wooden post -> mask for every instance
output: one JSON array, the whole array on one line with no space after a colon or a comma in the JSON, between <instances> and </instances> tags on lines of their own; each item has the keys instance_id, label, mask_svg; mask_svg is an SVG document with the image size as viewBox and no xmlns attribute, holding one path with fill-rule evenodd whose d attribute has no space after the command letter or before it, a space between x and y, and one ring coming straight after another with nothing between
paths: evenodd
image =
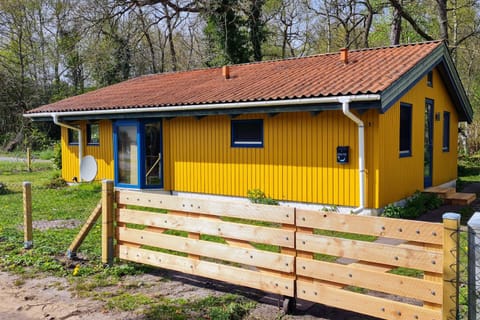
<instances>
[{"instance_id":1,"label":"wooden post","mask_svg":"<svg viewBox=\"0 0 480 320\"><path fill-rule=\"evenodd\" d=\"M31 172L32 171L31 166L31 149L29 148L27 148L27 156L26 154L27 160L27 168L28 172Z\"/></svg>"},{"instance_id":2,"label":"wooden post","mask_svg":"<svg viewBox=\"0 0 480 320\"><path fill-rule=\"evenodd\" d=\"M101 199L97 206L96 206L87 220L74 240L68 248L66 256L70 259L76 258L76 252L77 250L83 242L86 237L100 216L102 212L102 201Z\"/></svg>"},{"instance_id":3,"label":"wooden post","mask_svg":"<svg viewBox=\"0 0 480 320\"><path fill-rule=\"evenodd\" d=\"M475 213L468 222L468 319L476 319L480 314L480 276L479 278L480 270L480 212L475 212Z\"/></svg>"},{"instance_id":4,"label":"wooden post","mask_svg":"<svg viewBox=\"0 0 480 320\"><path fill-rule=\"evenodd\" d=\"M114 213L113 211L114 205L114 190L113 181L109 180L104 180L102 183L102 263L107 264L110 266L113 264L114 252L114 221L113 217Z\"/></svg>"},{"instance_id":5,"label":"wooden post","mask_svg":"<svg viewBox=\"0 0 480 320\"><path fill-rule=\"evenodd\" d=\"M455 213L446 213L443 215L444 235L444 244L443 253L444 257L443 266L443 309L442 316L443 320L453 320L458 319L458 299L459 295L458 280L459 282L458 274L459 256L458 252L459 248L459 241L460 215Z\"/></svg>"},{"instance_id":6,"label":"wooden post","mask_svg":"<svg viewBox=\"0 0 480 320\"><path fill-rule=\"evenodd\" d=\"M23 182L23 197L24 219L24 249L30 249L33 247L32 216L32 209L31 186L31 182Z\"/></svg>"}]
</instances>

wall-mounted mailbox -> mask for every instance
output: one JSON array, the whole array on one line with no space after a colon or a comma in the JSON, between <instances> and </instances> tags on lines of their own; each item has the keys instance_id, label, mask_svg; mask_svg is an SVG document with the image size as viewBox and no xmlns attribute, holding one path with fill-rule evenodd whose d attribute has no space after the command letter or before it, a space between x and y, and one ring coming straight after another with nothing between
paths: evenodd
<instances>
[{"instance_id":1,"label":"wall-mounted mailbox","mask_svg":"<svg viewBox=\"0 0 480 320\"><path fill-rule=\"evenodd\" d=\"M337 163L343 164L347 164L349 161L349 146L337 146Z\"/></svg>"}]
</instances>

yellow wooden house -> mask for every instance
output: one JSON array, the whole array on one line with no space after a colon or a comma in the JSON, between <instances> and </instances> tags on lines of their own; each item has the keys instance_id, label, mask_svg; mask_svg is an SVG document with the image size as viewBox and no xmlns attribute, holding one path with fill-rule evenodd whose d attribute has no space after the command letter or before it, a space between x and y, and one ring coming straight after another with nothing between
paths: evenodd
<instances>
[{"instance_id":1,"label":"yellow wooden house","mask_svg":"<svg viewBox=\"0 0 480 320\"><path fill-rule=\"evenodd\" d=\"M261 189L267 196L286 203L335 206L343 210L362 212L376 210L431 186L454 185L457 177L457 133L459 121L472 121L472 109L444 42L427 42L407 45L350 51L276 61L270 61L180 72L143 76L31 110L25 116L38 121L53 121L62 127L62 176L66 181L81 180L80 164L87 155L96 165L95 180L114 179L116 187L159 190L175 194L202 196L246 197L248 189Z\"/></svg>"}]
</instances>

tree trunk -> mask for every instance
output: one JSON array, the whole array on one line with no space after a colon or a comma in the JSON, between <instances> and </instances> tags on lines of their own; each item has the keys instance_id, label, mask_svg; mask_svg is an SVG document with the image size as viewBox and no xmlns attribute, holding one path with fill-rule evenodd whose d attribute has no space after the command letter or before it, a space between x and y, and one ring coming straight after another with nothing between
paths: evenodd
<instances>
[{"instance_id":1,"label":"tree trunk","mask_svg":"<svg viewBox=\"0 0 480 320\"><path fill-rule=\"evenodd\" d=\"M398 45L400 42L401 30L401 26L402 18L398 9L397 8L393 8L393 15L391 27L390 38L390 44L393 45Z\"/></svg>"},{"instance_id":2,"label":"tree trunk","mask_svg":"<svg viewBox=\"0 0 480 320\"><path fill-rule=\"evenodd\" d=\"M168 40L171 58L172 67L172 71L177 71L178 64L177 61L176 51L173 38L173 34L172 17L169 12L167 5L164 4L164 8L166 16L166 20L168 36Z\"/></svg>"},{"instance_id":3,"label":"tree trunk","mask_svg":"<svg viewBox=\"0 0 480 320\"><path fill-rule=\"evenodd\" d=\"M367 16L365 17L364 28L363 38L362 45L365 49L369 47L369 37L371 26L373 22L373 18L374 12L372 7L369 1L367 0L366 2L367 12Z\"/></svg>"},{"instance_id":4,"label":"tree trunk","mask_svg":"<svg viewBox=\"0 0 480 320\"><path fill-rule=\"evenodd\" d=\"M447 1L445 0L437 0L438 8L438 17L439 25L440 39L444 40L448 43L449 38L448 31L448 27L447 6Z\"/></svg>"},{"instance_id":5,"label":"tree trunk","mask_svg":"<svg viewBox=\"0 0 480 320\"><path fill-rule=\"evenodd\" d=\"M263 57L261 47L263 40L263 28L261 20L261 13L263 2L262 0L251 0L251 4L249 17L250 33L250 40L252 45L253 51L254 61L261 61Z\"/></svg>"}]
</instances>

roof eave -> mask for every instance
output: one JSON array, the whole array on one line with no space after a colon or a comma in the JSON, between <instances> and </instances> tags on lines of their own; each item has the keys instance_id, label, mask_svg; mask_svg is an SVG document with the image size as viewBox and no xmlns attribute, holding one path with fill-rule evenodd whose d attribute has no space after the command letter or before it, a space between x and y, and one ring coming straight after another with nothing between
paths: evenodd
<instances>
[{"instance_id":1,"label":"roof eave","mask_svg":"<svg viewBox=\"0 0 480 320\"><path fill-rule=\"evenodd\" d=\"M382 92L382 101L381 112L384 113L398 101L403 96L410 90L431 70L437 66L441 66L440 72L444 71L444 77L447 88L459 114L459 120L471 123L473 116L473 110L449 53L446 45L444 43L436 48L428 55L402 76L390 86Z\"/></svg>"},{"instance_id":2,"label":"roof eave","mask_svg":"<svg viewBox=\"0 0 480 320\"><path fill-rule=\"evenodd\" d=\"M360 94L358 95L349 95L281 100L258 101L225 103L194 105L186 105L163 107L158 107L122 109L96 110L60 112L47 112L24 114L25 117L38 121L50 120L53 115L56 115L64 120L114 119L157 117L197 116L218 115L237 115L247 113L269 113L292 112L315 112L327 110L337 110L341 109L340 97L347 97L351 98L352 104L352 109L380 109L380 95L376 94Z\"/></svg>"}]
</instances>

